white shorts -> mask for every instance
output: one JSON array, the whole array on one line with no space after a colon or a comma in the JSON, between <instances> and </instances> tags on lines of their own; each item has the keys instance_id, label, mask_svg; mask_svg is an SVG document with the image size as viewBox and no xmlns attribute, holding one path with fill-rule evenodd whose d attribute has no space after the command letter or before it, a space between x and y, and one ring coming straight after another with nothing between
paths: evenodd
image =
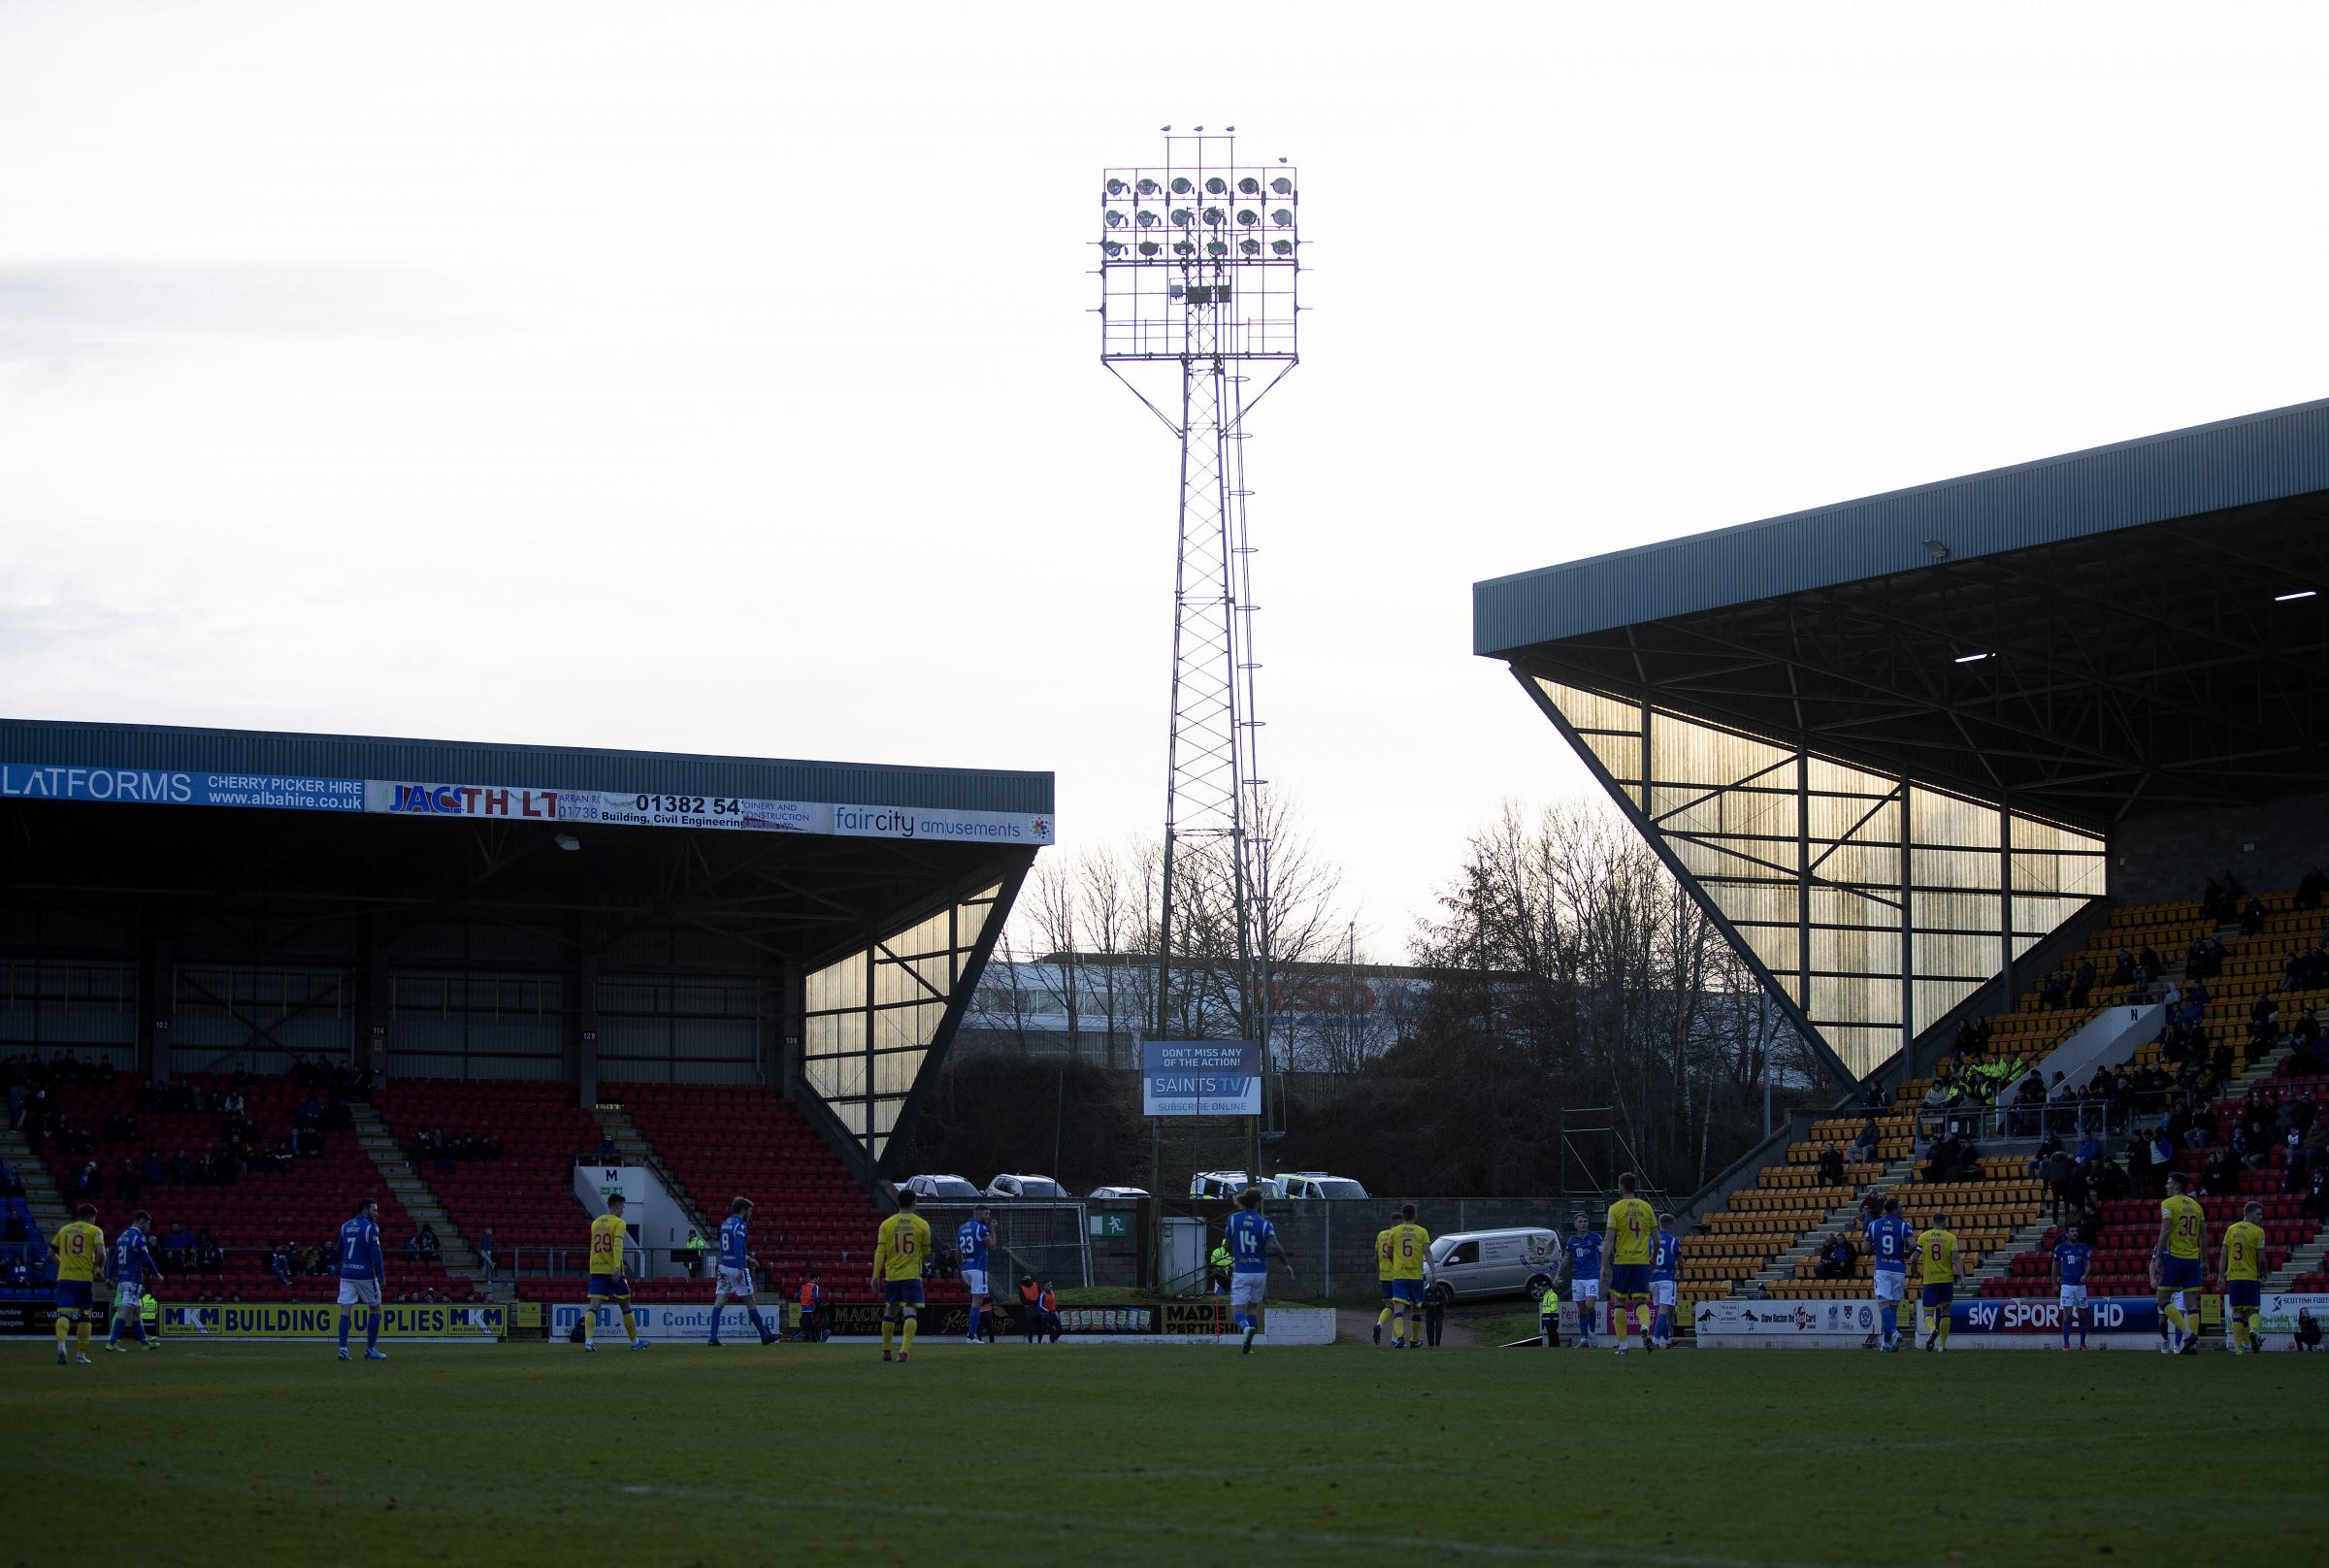
<instances>
[{"instance_id":1,"label":"white shorts","mask_svg":"<svg viewBox=\"0 0 2329 1568\"><path fill-rule=\"evenodd\" d=\"M1875 1300L1897 1302L1903 1298L1906 1281L1905 1270L1877 1269L1872 1273Z\"/></svg>"},{"instance_id":2,"label":"white shorts","mask_svg":"<svg viewBox=\"0 0 2329 1568\"><path fill-rule=\"evenodd\" d=\"M1650 1286L1650 1293L1653 1306L1671 1307L1677 1303L1677 1286L1675 1281L1660 1281L1653 1280Z\"/></svg>"},{"instance_id":3,"label":"white shorts","mask_svg":"<svg viewBox=\"0 0 2329 1568\"><path fill-rule=\"evenodd\" d=\"M2061 1285L2059 1289L2059 1304L2068 1307L2083 1305L2087 1299L2087 1289L2083 1285Z\"/></svg>"},{"instance_id":4,"label":"white shorts","mask_svg":"<svg viewBox=\"0 0 2329 1568\"><path fill-rule=\"evenodd\" d=\"M122 1284L115 1287L115 1305L117 1310L135 1313L141 1309L144 1291L142 1285Z\"/></svg>"},{"instance_id":5,"label":"white shorts","mask_svg":"<svg viewBox=\"0 0 2329 1568\"><path fill-rule=\"evenodd\" d=\"M342 1306L358 1305L377 1306L380 1305L380 1285L378 1281L341 1279L337 1303Z\"/></svg>"},{"instance_id":6,"label":"white shorts","mask_svg":"<svg viewBox=\"0 0 2329 1568\"><path fill-rule=\"evenodd\" d=\"M959 1276L967 1291L974 1298L989 1295L988 1271L984 1269L964 1268Z\"/></svg>"},{"instance_id":7,"label":"white shorts","mask_svg":"<svg viewBox=\"0 0 2329 1568\"><path fill-rule=\"evenodd\" d=\"M1265 1292L1266 1274L1262 1272L1240 1272L1231 1274L1230 1296L1232 1307L1261 1305Z\"/></svg>"},{"instance_id":8,"label":"white shorts","mask_svg":"<svg viewBox=\"0 0 2329 1568\"><path fill-rule=\"evenodd\" d=\"M751 1272L748 1268L738 1269L721 1267L715 1273L715 1296L751 1297L754 1293Z\"/></svg>"},{"instance_id":9,"label":"white shorts","mask_svg":"<svg viewBox=\"0 0 2329 1568\"><path fill-rule=\"evenodd\" d=\"M1572 1298L1577 1301L1598 1300L1600 1291L1598 1279L1572 1281Z\"/></svg>"}]
</instances>

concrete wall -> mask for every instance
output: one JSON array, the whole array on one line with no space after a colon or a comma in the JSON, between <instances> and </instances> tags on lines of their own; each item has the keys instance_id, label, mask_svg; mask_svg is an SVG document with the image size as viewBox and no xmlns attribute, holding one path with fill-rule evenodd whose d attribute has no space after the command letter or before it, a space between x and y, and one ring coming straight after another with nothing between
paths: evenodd
<instances>
[{"instance_id":1,"label":"concrete wall","mask_svg":"<svg viewBox=\"0 0 2329 1568\"><path fill-rule=\"evenodd\" d=\"M2229 868L2250 892L2287 891L2313 865L2329 868L2329 791L2280 799L2255 807L2202 808L2133 818L2114 830L2109 856L2109 886L2114 897L2124 903L2197 898L2207 879Z\"/></svg>"}]
</instances>

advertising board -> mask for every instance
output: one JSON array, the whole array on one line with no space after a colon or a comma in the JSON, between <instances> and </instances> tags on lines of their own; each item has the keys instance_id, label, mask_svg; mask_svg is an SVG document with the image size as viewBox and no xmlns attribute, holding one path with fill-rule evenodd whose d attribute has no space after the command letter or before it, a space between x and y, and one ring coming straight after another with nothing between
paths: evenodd
<instances>
[{"instance_id":1,"label":"advertising board","mask_svg":"<svg viewBox=\"0 0 2329 1568\"><path fill-rule=\"evenodd\" d=\"M1142 1042L1143 1115L1154 1117L1214 1116L1258 1116L1261 1112L1261 1055L1258 1043L1250 1041L1146 1040Z\"/></svg>"}]
</instances>

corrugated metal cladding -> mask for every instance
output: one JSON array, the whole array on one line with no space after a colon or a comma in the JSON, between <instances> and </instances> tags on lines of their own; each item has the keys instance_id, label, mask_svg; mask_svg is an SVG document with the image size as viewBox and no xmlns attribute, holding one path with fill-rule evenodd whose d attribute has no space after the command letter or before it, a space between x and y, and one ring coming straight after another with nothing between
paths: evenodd
<instances>
[{"instance_id":1,"label":"corrugated metal cladding","mask_svg":"<svg viewBox=\"0 0 2329 1568\"><path fill-rule=\"evenodd\" d=\"M0 761L29 765L95 767L508 786L720 795L763 799L1031 813L1054 811L1054 776L1049 772L938 768L447 741L68 722L0 720Z\"/></svg>"},{"instance_id":2,"label":"corrugated metal cladding","mask_svg":"<svg viewBox=\"0 0 2329 1568\"><path fill-rule=\"evenodd\" d=\"M1474 653L1490 657L1571 636L1935 566L1925 540L1940 540L1957 561L2329 489L2329 399L1475 583Z\"/></svg>"}]
</instances>

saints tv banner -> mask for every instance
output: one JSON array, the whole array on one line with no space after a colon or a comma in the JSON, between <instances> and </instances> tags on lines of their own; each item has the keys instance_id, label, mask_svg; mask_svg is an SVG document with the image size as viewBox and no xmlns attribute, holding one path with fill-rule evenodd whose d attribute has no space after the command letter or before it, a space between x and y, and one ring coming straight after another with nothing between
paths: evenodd
<instances>
[{"instance_id":1,"label":"saints tv banner","mask_svg":"<svg viewBox=\"0 0 2329 1568\"><path fill-rule=\"evenodd\" d=\"M292 1340L337 1339L340 1309L336 1305L274 1303L190 1304L162 1304L162 1328L169 1337ZM503 1304L390 1303L382 1305L381 1338L486 1343L506 1337L508 1327L508 1310ZM350 1335L363 1331L359 1313Z\"/></svg>"},{"instance_id":2,"label":"saints tv banner","mask_svg":"<svg viewBox=\"0 0 2329 1568\"><path fill-rule=\"evenodd\" d=\"M1146 1040L1142 1042L1143 1115L1151 1117L1257 1116L1261 1114L1261 1049L1256 1041Z\"/></svg>"}]
</instances>

